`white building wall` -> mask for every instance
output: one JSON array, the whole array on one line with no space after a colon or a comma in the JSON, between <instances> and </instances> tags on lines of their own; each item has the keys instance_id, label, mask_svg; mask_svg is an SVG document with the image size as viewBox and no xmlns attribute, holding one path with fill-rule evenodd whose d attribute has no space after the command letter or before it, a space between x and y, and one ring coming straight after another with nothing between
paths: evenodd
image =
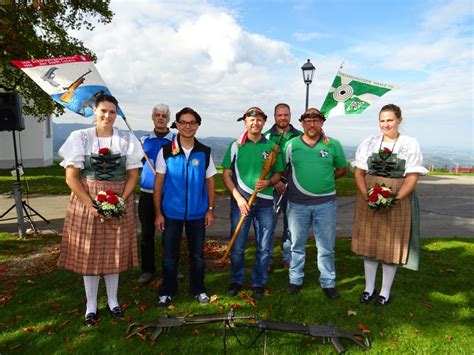
<instances>
[{"instance_id":1,"label":"white building wall","mask_svg":"<svg viewBox=\"0 0 474 355\"><path fill-rule=\"evenodd\" d=\"M16 142L18 158L19 163L23 163L23 167L43 167L52 165L53 161L53 135L51 119L49 118L41 122L30 116L24 116L25 128L23 131L14 131L16 138ZM12 131L2 131L0 134L0 168L9 168L13 169L15 166L15 158L13 144L13 138Z\"/></svg>"}]
</instances>

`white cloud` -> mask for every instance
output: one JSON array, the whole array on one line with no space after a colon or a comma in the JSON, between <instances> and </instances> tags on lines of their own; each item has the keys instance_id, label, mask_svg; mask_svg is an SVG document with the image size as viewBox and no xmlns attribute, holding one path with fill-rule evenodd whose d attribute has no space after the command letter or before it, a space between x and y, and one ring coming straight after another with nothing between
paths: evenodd
<instances>
[{"instance_id":1,"label":"white cloud","mask_svg":"<svg viewBox=\"0 0 474 355\"><path fill-rule=\"evenodd\" d=\"M322 38L327 37L327 35L317 32L313 32L305 33L307 32L301 33L302 32L297 32L292 34L292 38L296 40L297 41L301 41L301 42L305 41L309 41Z\"/></svg>"},{"instance_id":2,"label":"white cloud","mask_svg":"<svg viewBox=\"0 0 474 355\"><path fill-rule=\"evenodd\" d=\"M98 69L115 96L119 98L123 109L136 129L149 129L149 111L158 102L168 103L174 112L185 106L191 106L204 115L204 123L200 130L205 135L222 135L235 136L235 127L241 128L237 123L229 124L251 105L273 106L273 98L280 95L280 90L274 89L280 80L271 73L275 64L281 69L293 64L294 59L287 43L267 38L259 34L247 32L237 23L230 11L204 3L195 5L163 3L159 4L151 1L142 1L138 3L112 2L111 7L116 14L112 23L107 26L97 26L93 32L81 32L77 34L86 44L98 54Z\"/></svg>"},{"instance_id":3,"label":"white cloud","mask_svg":"<svg viewBox=\"0 0 474 355\"><path fill-rule=\"evenodd\" d=\"M452 1L449 1L441 6L432 8L431 10L427 12L422 23L422 27L428 31L441 31L447 28L461 24L472 17L473 13L473 4L472 0L456 0Z\"/></svg>"}]
</instances>

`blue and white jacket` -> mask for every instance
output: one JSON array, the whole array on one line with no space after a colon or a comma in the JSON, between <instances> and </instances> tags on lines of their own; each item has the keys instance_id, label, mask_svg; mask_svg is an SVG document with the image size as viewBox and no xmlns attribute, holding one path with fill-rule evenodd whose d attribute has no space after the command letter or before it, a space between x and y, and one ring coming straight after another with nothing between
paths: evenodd
<instances>
[{"instance_id":1,"label":"blue and white jacket","mask_svg":"<svg viewBox=\"0 0 474 355\"><path fill-rule=\"evenodd\" d=\"M140 138L143 144L144 150L154 167L156 167L156 158L161 148L173 140L176 134L170 131L162 138L157 137L154 131L152 132ZM140 183L141 191L149 193L153 193L154 184L155 176L149 164L143 158L143 168L141 174L141 181Z\"/></svg>"},{"instance_id":2,"label":"blue and white jacket","mask_svg":"<svg viewBox=\"0 0 474 355\"><path fill-rule=\"evenodd\" d=\"M168 144L163 147L163 155L166 165L166 173L162 191L162 212L168 218L180 220L194 220L203 219L208 209L208 191L206 183L206 171L209 165L211 151L210 147L203 145L195 139L194 147L187 159L180 145L173 148L174 144ZM173 143L180 141L177 138Z\"/></svg>"}]
</instances>

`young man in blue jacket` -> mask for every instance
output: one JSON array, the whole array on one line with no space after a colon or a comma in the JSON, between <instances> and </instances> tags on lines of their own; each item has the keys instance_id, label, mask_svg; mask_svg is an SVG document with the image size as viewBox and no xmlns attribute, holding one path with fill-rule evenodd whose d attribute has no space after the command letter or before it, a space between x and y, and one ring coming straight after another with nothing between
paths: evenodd
<instances>
[{"instance_id":1,"label":"young man in blue jacket","mask_svg":"<svg viewBox=\"0 0 474 355\"><path fill-rule=\"evenodd\" d=\"M154 124L154 130L141 138L145 152L151 161L153 169L144 158L140 187L141 190L139 199L138 212L141 225L141 237L140 241L141 259L141 275L138 280L138 283L144 285L151 281L155 274L155 212L153 202L153 192L155 176L154 170L156 158L162 146L172 141L175 135L169 130L168 125L170 118L170 111L168 105L164 104L159 104L153 107L152 114L152 120Z\"/></svg>"},{"instance_id":2,"label":"young man in blue jacket","mask_svg":"<svg viewBox=\"0 0 474 355\"><path fill-rule=\"evenodd\" d=\"M211 155L211 149L198 141L195 137L196 132L201 122L201 118L198 113L191 108L185 107L176 114L176 125L179 133L170 144L164 146L158 155L156 166L156 173L154 192L154 204L156 213L155 226L162 232L163 254L163 282L159 289L158 307L167 307L177 292L177 277L181 236L184 226L188 246L190 266L189 278L190 290L197 301L201 304L206 304L210 301L204 282L204 250L205 228L210 226L214 220L214 177L216 170Z\"/></svg>"}]
</instances>

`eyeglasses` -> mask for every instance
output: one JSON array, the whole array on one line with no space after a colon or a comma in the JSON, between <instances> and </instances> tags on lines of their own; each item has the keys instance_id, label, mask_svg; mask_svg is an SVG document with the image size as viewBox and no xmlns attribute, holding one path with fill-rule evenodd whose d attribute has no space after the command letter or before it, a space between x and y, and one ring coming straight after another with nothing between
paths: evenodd
<instances>
[{"instance_id":1,"label":"eyeglasses","mask_svg":"<svg viewBox=\"0 0 474 355\"><path fill-rule=\"evenodd\" d=\"M168 115L167 114L159 113L154 113L155 118L156 117L159 117L168 118Z\"/></svg>"},{"instance_id":2,"label":"eyeglasses","mask_svg":"<svg viewBox=\"0 0 474 355\"><path fill-rule=\"evenodd\" d=\"M307 124L307 126L320 124L324 121L321 119L303 119L302 121L306 126Z\"/></svg>"},{"instance_id":3,"label":"eyeglasses","mask_svg":"<svg viewBox=\"0 0 474 355\"><path fill-rule=\"evenodd\" d=\"M195 121L189 122L184 121L180 121L178 122L177 123L177 124L183 127L191 127L191 128L196 126L199 124Z\"/></svg>"},{"instance_id":4,"label":"eyeglasses","mask_svg":"<svg viewBox=\"0 0 474 355\"><path fill-rule=\"evenodd\" d=\"M323 114L318 112L308 112L301 115L301 120L303 120L307 118L319 118L321 120L325 120L325 118Z\"/></svg>"}]
</instances>

